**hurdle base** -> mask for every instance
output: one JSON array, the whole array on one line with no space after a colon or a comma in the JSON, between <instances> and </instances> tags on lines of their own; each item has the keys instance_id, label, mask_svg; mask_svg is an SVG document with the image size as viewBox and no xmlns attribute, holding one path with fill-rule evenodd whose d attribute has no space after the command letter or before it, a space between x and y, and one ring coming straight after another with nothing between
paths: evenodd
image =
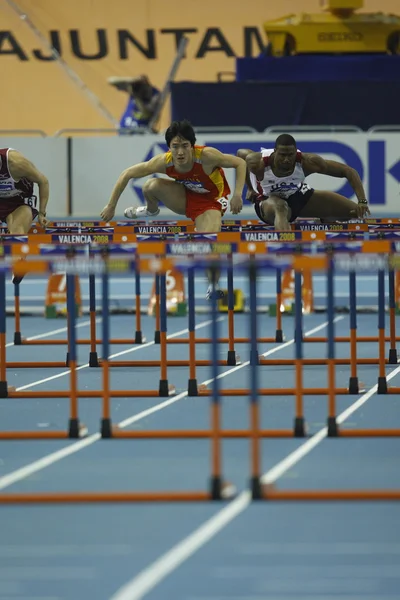
<instances>
[{"instance_id":1,"label":"hurdle base","mask_svg":"<svg viewBox=\"0 0 400 600\"><path fill-rule=\"evenodd\" d=\"M188 382L188 396L198 396L198 388L197 379L189 379Z\"/></svg>"},{"instance_id":2,"label":"hurdle base","mask_svg":"<svg viewBox=\"0 0 400 600\"><path fill-rule=\"evenodd\" d=\"M69 438L73 438L75 439L80 437L80 428L79 419L75 418L69 420L68 436Z\"/></svg>"},{"instance_id":3,"label":"hurdle base","mask_svg":"<svg viewBox=\"0 0 400 600\"><path fill-rule=\"evenodd\" d=\"M250 488L253 501L254 500L261 500L263 496L261 482L260 483L260 478L257 476L253 476L250 481Z\"/></svg>"},{"instance_id":4,"label":"hurdle base","mask_svg":"<svg viewBox=\"0 0 400 600\"><path fill-rule=\"evenodd\" d=\"M89 367L98 367L100 366L97 352L90 352L89 357Z\"/></svg>"},{"instance_id":5,"label":"hurdle base","mask_svg":"<svg viewBox=\"0 0 400 600\"><path fill-rule=\"evenodd\" d=\"M358 377L350 377L349 380L349 394L358 394L359 392L359 386Z\"/></svg>"},{"instance_id":6,"label":"hurdle base","mask_svg":"<svg viewBox=\"0 0 400 600\"><path fill-rule=\"evenodd\" d=\"M68 351L66 354L65 366L68 367L69 367L70 361L70 354Z\"/></svg>"},{"instance_id":7,"label":"hurdle base","mask_svg":"<svg viewBox=\"0 0 400 600\"><path fill-rule=\"evenodd\" d=\"M101 421L101 427L100 429L102 438L111 438L113 437L112 430L112 426L111 419L109 418L103 418Z\"/></svg>"},{"instance_id":8,"label":"hurdle base","mask_svg":"<svg viewBox=\"0 0 400 600\"><path fill-rule=\"evenodd\" d=\"M0 381L0 398L7 398L9 389L8 386L7 381Z\"/></svg>"},{"instance_id":9,"label":"hurdle base","mask_svg":"<svg viewBox=\"0 0 400 600\"><path fill-rule=\"evenodd\" d=\"M222 498L222 481L220 476L214 476L211 478L210 489L210 495L212 500L221 500Z\"/></svg>"},{"instance_id":10,"label":"hurdle base","mask_svg":"<svg viewBox=\"0 0 400 600\"><path fill-rule=\"evenodd\" d=\"M395 348L391 348L389 351L389 355L388 360L389 364L397 364L398 362L397 349Z\"/></svg>"},{"instance_id":11,"label":"hurdle base","mask_svg":"<svg viewBox=\"0 0 400 600\"><path fill-rule=\"evenodd\" d=\"M260 358L257 350L257 352L250 351L250 365L259 365L260 363Z\"/></svg>"},{"instance_id":12,"label":"hurdle base","mask_svg":"<svg viewBox=\"0 0 400 600\"><path fill-rule=\"evenodd\" d=\"M230 366L234 366L237 364L236 359L236 352L233 350L228 350L227 359L227 365Z\"/></svg>"},{"instance_id":13,"label":"hurdle base","mask_svg":"<svg viewBox=\"0 0 400 600\"><path fill-rule=\"evenodd\" d=\"M338 437L339 433L337 424L336 417L328 417L327 423L328 433L328 437Z\"/></svg>"},{"instance_id":14,"label":"hurdle base","mask_svg":"<svg viewBox=\"0 0 400 600\"><path fill-rule=\"evenodd\" d=\"M142 331L140 330L139 330L135 332L135 336L134 343L137 344L142 344L144 340L143 339Z\"/></svg>"},{"instance_id":15,"label":"hurdle base","mask_svg":"<svg viewBox=\"0 0 400 600\"><path fill-rule=\"evenodd\" d=\"M305 437L306 435L306 431L304 417L296 417L294 423L294 436L297 437Z\"/></svg>"},{"instance_id":16,"label":"hurdle base","mask_svg":"<svg viewBox=\"0 0 400 600\"><path fill-rule=\"evenodd\" d=\"M154 336L154 343L156 344L160 344L160 330L156 330Z\"/></svg>"},{"instance_id":17,"label":"hurdle base","mask_svg":"<svg viewBox=\"0 0 400 600\"><path fill-rule=\"evenodd\" d=\"M14 332L14 345L22 345L22 341L21 332L16 332L18 331Z\"/></svg>"},{"instance_id":18,"label":"hurdle base","mask_svg":"<svg viewBox=\"0 0 400 600\"><path fill-rule=\"evenodd\" d=\"M387 394L388 390L387 386L387 382L386 377L378 377L378 381L377 392L379 394Z\"/></svg>"},{"instance_id":19,"label":"hurdle base","mask_svg":"<svg viewBox=\"0 0 400 600\"><path fill-rule=\"evenodd\" d=\"M279 329L276 330L275 338L275 342L280 343L282 343L284 340L283 330Z\"/></svg>"},{"instance_id":20,"label":"hurdle base","mask_svg":"<svg viewBox=\"0 0 400 600\"><path fill-rule=\"evenodd\" d=\"M170 390L168 382L168 380L160 380L159 385L159 396L162 397L168 397L170 394Z\"/></svg>"}]
</instances>

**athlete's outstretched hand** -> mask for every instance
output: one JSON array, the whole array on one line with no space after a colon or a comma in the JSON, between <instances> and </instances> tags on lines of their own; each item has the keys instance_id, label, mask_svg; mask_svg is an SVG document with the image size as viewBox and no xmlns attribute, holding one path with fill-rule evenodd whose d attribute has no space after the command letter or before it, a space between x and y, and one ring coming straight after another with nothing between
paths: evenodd
<instances>
[{"instance_id":1,"label":"athlete's outstretched hand","mask_svg":"<svg viewBox=\"0 0 400 600\"><path fill-rule=\"evenodd\" d=\"M364 218L371 214L369 208L368 204L365 200L365 202L359 202L357 205L357 217L360 218Z\"/></svg>"},{"instance_id":2,"label":"athlete's outstretched hand","mask_svg":"<svg viewBox=\"0 0 400 600\"><path fill-rule=\"evenodd\" d=\"M241 212L243 205L241 194L233 194L230 201L230 207L232 214L237 214Z\"/></svg>"},{"instance_id":3,"label":"athlete's outstretched hand","mask_svg":"<svg viewBox=\"0 0 400 600\"><path fill-rule=\"evenodd\" d=\"M100 214L103 220L107 222L111 221L115 213L115 209L114 207L107 204L104 208Z\"/></svg>"}]
</instances>

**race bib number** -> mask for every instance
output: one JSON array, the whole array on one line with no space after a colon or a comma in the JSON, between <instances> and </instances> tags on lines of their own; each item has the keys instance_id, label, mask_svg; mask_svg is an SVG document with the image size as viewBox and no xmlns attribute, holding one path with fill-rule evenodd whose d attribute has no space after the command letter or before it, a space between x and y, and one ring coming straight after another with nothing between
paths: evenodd
<instances>
[{"instance_id":1,"label":"race bib number","mask_svg":"<svg viewBox=\"0 0 400 600\"><path fill-rule=\"evenodd\" d=\"M225 213L228 207L228 199L226 198L221 198L217 201L219 202L221 206L221 210L223 214Z\"/></svg>"},{"instance_id":2,"label":"race bib number","mask_svg":"<svg viewBox=\"0 0 400 600\"><path fill-rule=\"evenodd\" d=\"M32 197L24 199L24 203L32 208L36 209L37 207L37 198L36 196L32 196Z\"/></svg>"},{"instance_id":3,"label":"race bib number","mask_svg":"<svg viewBox=\"0 0 400 600\"><path fill-rule=\"evenodd\" d=\"M300 186L299 191L299 192L303 194L303 195L307 193L312 188L306 183L304 183Z\"/></svg>"}]
</instances>

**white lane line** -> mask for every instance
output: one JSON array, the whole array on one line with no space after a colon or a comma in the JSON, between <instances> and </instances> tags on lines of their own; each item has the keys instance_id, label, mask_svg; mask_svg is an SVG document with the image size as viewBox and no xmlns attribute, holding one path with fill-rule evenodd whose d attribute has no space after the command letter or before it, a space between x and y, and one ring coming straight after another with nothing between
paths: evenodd
<instances>
[{"instance_id":1,"label":"white lane line","mask_svg":"<svg viewBox=\"0 0 400 600\"><path fill-rule=\"evenodd\" d=\"M245 491L210 519L205 522L191 534L174 546L167 552L119 589L109 600L138 600L144 597L164 579L179 567L245 510L251 503L251 496L249 492ZM327 437L327 428L324 427L297 449L264 474L260 479L263 484L274 482L303 458ZM378 389L376 385L364 394L337 417L338 424L342 423L374 395ZM387 380L390 380L400 372L400 365L387 376Z\"/></svg>"},{"instance_id":2,"label":"white lane line","mask_svg":"<svg viewBox=\"0 0 400 600\"><path fill-rule=\"evenodd\" d=\"M65 447L14 471L0 478L0 490L4 489L25 478L79 451L101 439L100 433L94 433L82 440L73 443ZM166 401L159 404L151 409L148 409L118 424L122 429L131 423L144 418L153 412L160 410L188 395L186 391ZM17 388L17 392L40 384L69 374L70 369L57 375ZM112 358L156 344L152 341L118 353L111 356ZM169 335L168 338L173 338L188 333L188 329L184 329ZM195 330L200 329L209 325L212 321L206 321L196 325ZM89 367L88 363L81 366L76 370ZM218 317L220 321L225 319L225 317Z\"/></svg>"},{"instance_id":3,"label":"white lane line","mask_svg":"<svg viewBox=\"0 0 400 600\"><path fill-rule=\"evenodd\" d=\"M62 459L79 451L101 439L100 433L92 434L83 440L75 442L64 448L48 455L14 471L0 478L0 490L4 489L57 462ZM117 426L124 428L179 401L188 396L187 391L168 399L158 404L120 422ZM263 356L267 356L287 347L294 343L294 338L285 343L275 347L264 353ZM225 377L248 365L249 361L236 366L219 375L220 378ZM59 375L56 375L38 382L19 388L19 390L39 384L61 376L67 375L71 371L67 371ZM327 326L327 321L305 333L305 335L311 335ZM154 342L148 343L112 356L117 356L147 346L154 344ZM183 333L187 333L187 329L177 332L167 337L175 337ZM211 322L207 321L196 326L196 329L206 326ZM214 380L211 379L203 383L206 385ZM335 318L336 321L345 317L339 316ZM84 365L78 368L84 368L89 365ZM225 319L220 317L219 320Z\"/></svg>"},{"instance_id":4,"label":"white lane line","mask_svg":"<svg viewBox=\"0 0 400 600\"><path fill-rule=\"evenodd\" d=\"M69 329L67 327L63 327L63 328L56 329L45 333L32 336L26 338L27 341L36 340L52 336L61 333L65 332ZM90 325L90 321L85 321L76 325L77 328L84 327ZM14 342L10 342L6 344L6 348L7 347L15 346ZM100 322L101 321L101 317L97 318L96 319L96 323Z\"/></svg>"},{"instance_id":5,"label":"white lane line","mask_svg":"<svg viewBox=\"0 0 400 600\"><path fill-rule=\"evenodd\" d=\"M62 377L66 376L70 374L70 369L62 372L17 388L16 387L16 391L22 391ZM151 341L146 343L135 346L111 355L109 358L112 359L155 345L155 341ZM184 329L174 333L167 336L168 339L177 337L186 333L188 333L188 329ZM195 330L200 329L210 324L211 322L210 320L199 324L195 326ZM77 371L88 368L90 363L86 363L76 368L76 372ZM225 317L218 317L220 321L225 319Z\"/></svg>"}]
</instances>

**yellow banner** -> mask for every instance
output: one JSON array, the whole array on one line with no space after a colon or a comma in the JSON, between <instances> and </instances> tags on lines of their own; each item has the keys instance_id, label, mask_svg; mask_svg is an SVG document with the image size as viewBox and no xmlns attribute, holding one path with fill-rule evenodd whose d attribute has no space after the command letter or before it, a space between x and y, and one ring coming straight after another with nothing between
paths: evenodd
<instances>
[{"instance_id":1,"label":"yellow banner","mask_svg":"<svg viewBox=\"0 0 400 600\"><path fill-rule=\"evenodd\" d=\"M42 129L49 135L63 128L105 128L113 126L98 106L67 75L60 65L52 58L47 46L52 43L66 64L101 102L105 109L118 121L126 106L127 94L117 91L106 82L109 76L132 76L147 74L154 85L162 89L182 34L190 39L186 55L178 71L177 80L216 81L219 75L224 81L235 80L235 57L257 56L267 41L262 26L263 22L291 13L322 11L320 0L284 0L274 3L263 0L250 0L246 3L229 0L178 1L152 0L130 2L123 0L71 0L65 2L50 0L16 0L15 4L27 17L22 19L5 1L1 5L0 62L3 79L1 97L4 129ZM398 0L380 0L379 11L398 13ZM376 0L365 0L363 12L376 12ZM169 116L167 109L160 124L166 126Z\"/></svg>"}]
</instances>

